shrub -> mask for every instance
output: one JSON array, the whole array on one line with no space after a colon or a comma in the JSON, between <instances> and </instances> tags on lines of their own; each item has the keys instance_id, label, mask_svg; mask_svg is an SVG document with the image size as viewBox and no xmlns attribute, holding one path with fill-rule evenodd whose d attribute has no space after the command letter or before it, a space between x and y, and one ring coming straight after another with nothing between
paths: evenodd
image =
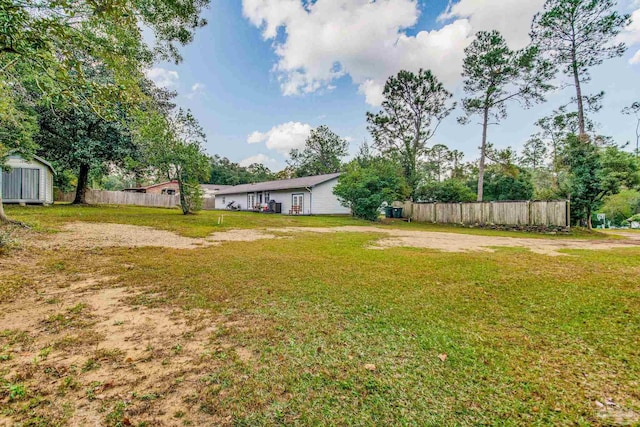
<instances>
[{"instance_id":1,"label":"shrub","mask_svg":"<svg viewBox=\"0 0 640 427\"><path fill-rule=\"evenodd\" d=\"M353 161L348 165L346 170L340 177L333 191L341 202L343 206L351 208L353 216L372 221L378 220L379 210L384 202L391 202L395 200L404 200L408 192L408 188L400 172L393 163L387 162L381 159L372 159L363 165L357 161Z\"/></svg>"}]
</instances>

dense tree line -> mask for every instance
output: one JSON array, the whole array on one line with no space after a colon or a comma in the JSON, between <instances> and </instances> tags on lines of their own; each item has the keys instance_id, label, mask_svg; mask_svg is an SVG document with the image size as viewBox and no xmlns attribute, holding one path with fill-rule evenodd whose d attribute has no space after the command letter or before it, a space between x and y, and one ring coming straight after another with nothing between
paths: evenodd
<instances>
[{"instance_id":1,"label":"dense tree line","mask_svg":"<svg viewBox=\"0 0 640 427\"><path fill-rule=\"evenodd\" d=\"M570 199L572 203L572 220L591 228L593 213L604 207L618 218L636 213L640 207L634 197L639 184L640 103L636 102L622 111L634 120L636 134L634 155L608 137L599 134L588 114L600 110L604 92L584 94L584 84L589 81L589 70L608 59L622 56L626 45L616 42L616 37L629 20L629 16L617 13L613 0L547 0L542 11L535 16L531 29L531 44L522 50L512 51L499 31L478 32L473 42L466 48L462 75L466 97L462 101L463 116L458 119L461 124L467 124L473 116L479 116L481 125L480 155L477 161L464 162L462 154L441 144L428 145L439 125L451 112L450 95L429 70L421 70L417 73L403 70L388 79L383 92L384 100L380 112L366 114L378 157L393 165L403 179L412 200L450 202L538 199ZM558 107L550 116L541 118L535 123L538 130L525 144L519 155L511 148L495 149L489 141L489 125L496 125L507 116L508 107L514 103L525 108L545 101L545 95L554 88L551 83L558 74L568 76L567 86L574 86L575 96L567 105ZM354 166L354 160L340 179L362 189L377 187L371 183L372 178ZM354 201L342 187L336 191L346 205L354 207ZM357 214L363 217L375 216L379 208L371 205L366 215ZM377 173L373 172L381 183L388 177L389 170ZM626 209L619 208L624 201L631 203ZM361 200L369 200L360 193Z\"/></svg>"},{"instance_id":2,"label":"dense tree line","mask_svg":"<svg viewBox=\"0 0 640 427\"><path fill-rule=\"evenodd\" d=\"M156 87L143 73L157 59L181 61L178 47L191 41L195 30L207 23L199 15L209 0L170 2L128 0L95 2L84 1L0 0L0 75L0 168L9 154L18 150L25 158L37 153L51 160L58 168L57 185L62 189L76 188L76 203L85 203L85 189L91 185L117 189L165 179L178 179L184 214L198 209L200 182L230 185L338 172L343 172L335 194L360 217L375 218L382 202L403 196L416 201L447 202L571 198L575 220L591 228L591 214L602 208L620 221L640 208L634 198L639 186L640 101L622 110L636 131L631 153L620 143L600 134L590 115L601 108L604 92L584 93L591 68L623 54L626 47L615 39L630 17L616 12L614 0L547 0L531 24L531 45L512 51L499 31L480 31L466 49L462 72L464 96L460 103L463 114L457 121L467 125L474 116L480 118L479 159L466 162L462 153L438 142L438 128L456 107L451 94L430 70L400 71L386 80L381 108L365 116L373 144L364 143L357 157L345 164L349 143L324 125L312 130L303 147L290 152L286 168L276 173L261 164L242 166L218 155L204 156L205 134L192 113L175 107L175 93ZM501 131L497 126L511 108L526 108L544 101L555 80L575 88L575 96L548 116L535 121L537 130L517 154L512 148L496 149L489 138ZM154 32L155 45L145 44L140 23ZM0 206L0 220L8 221ZM36 6L40 13L29 12Z\"/></svg>"}]
</instances>

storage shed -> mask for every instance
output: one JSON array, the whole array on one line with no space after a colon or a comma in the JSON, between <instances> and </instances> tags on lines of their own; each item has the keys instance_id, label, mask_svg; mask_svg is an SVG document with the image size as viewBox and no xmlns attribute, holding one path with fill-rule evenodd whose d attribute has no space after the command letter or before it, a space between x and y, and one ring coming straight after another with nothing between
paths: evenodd
<instances>
[{"instance_id":1,"label":"storage shed","mask_svg":"<svg viewBox=\"0 0 640 427\"><path fill-rule=\"evenodd\" d=\"M55 172L50 163L38 156L33 156L32 160L27 160L17 154L11 154L6 163L9 169L0 173L0 194L4 203L43 204L53 204L53 179Z\"/></svg>"}]
</instances>

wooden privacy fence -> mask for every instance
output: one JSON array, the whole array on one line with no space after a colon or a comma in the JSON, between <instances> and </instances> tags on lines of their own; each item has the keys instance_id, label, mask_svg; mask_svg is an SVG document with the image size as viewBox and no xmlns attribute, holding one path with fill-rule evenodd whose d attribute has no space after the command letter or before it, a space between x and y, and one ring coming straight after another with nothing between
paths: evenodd
<instances>
[{"instance_id":1,"label":"wooden privacy fence","mask_svg":"<svg viewBox=\"0 0 640 427\"><path fill-rule=\"evenodd\" d=\"M179 195L172 195L116 191L94 190L87 190L86 197L87 203L92 204L134 205L139 206L170 208L176 207L180 202ZM71 202L74 199L75 193L65 193L57 201Z\"/></svg>"},{"instance_id":2,"label":"wooden privacy fence","mask_svg":"<svg viewBox=\"0 0 640 427\"><path fill-rule=\"evenodd\" d=\"M569 227L569 201L563 200L561 201L517 201L495 202L451 203L428 203L394 202L394 206L403 207L403 216L409 218L413 221L452 224L479 224L549 226Z\"/></svg>"}]
</instances>

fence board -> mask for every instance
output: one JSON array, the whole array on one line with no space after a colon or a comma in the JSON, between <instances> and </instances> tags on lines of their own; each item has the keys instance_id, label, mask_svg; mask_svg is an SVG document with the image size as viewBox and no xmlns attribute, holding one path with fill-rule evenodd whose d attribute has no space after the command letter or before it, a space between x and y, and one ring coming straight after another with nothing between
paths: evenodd
<instances>
[{"instance_id":1,"label":"fence board","mask_svg":"<svg viewBox=\"0 0 640 427\"><path fill-rule=\"evenodd\" d=\"M154 207L171 208L179 206L179 195L169 195L145 193L140 193L116 191L94 190L87 190L86 197L87 203L92 204L101 204L128 205ZM67 193L62 195L57 201L73 202L75 193Z\"/></svg>"},{"instance_id":2,"label":"fence board","mask_svg":"<svg viewBox=\"0 0 640 427\"><path fill-rule=\"evenodd\" d=\"M436 203L435 206L435 221L439 223L455 223L460 224L462 221L461 203Z\"/></svg>"},{"instance_id":3,"label":"fence board","mask_svg":"<svg viewBox=\"0 0 640 427\"><path fill-rule=\"evenodd\" d=\"M404 202L404 216L418 222L424 222L478 224L559 226L564 227L569 226L568 216L568 201L525 201L458 203L420 203Z\"/></svg>"}]
</instances>

